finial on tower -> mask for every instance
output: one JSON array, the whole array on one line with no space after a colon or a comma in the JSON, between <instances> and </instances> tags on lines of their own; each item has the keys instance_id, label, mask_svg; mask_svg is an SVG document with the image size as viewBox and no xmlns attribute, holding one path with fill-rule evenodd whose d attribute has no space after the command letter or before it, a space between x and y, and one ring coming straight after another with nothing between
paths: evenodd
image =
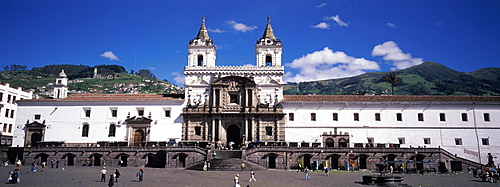
<instances>
[{"instance_id":1,"label":"finial on tower","mask_svg":"<svg viewBox=\"0 0 500 187\"><path fill-rule=\"evenodd\" d=\"M205 17L202 17L202 24L205 24Z\"/></svg>"},{"instance_id":2,"label":"finial on tower","mask_svg":"<svg viewBox=\"0 0 500 187\"><path fill-rule=\"evenodd\" d=\"M267 20L268 25L270 22L270 17L268 15Z\"/></svg>"}]
</instances>

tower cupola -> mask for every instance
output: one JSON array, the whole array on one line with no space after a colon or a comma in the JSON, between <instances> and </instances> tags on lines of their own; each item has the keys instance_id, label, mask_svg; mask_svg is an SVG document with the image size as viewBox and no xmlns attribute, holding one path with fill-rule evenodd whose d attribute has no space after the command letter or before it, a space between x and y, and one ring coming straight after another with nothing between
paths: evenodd
<instances>
[{"instance_id":1,"label":"tower cupola","mask_svg":"<svg viewBox=\"0 0 500 187\"><path fill-rule=\"evenodd\" d=\"M270 18L268 16L267 20L267 24L262 38L258 39L255 47L256 57L257 62L256 63L257 66L260 67L281 66L281 62L282 48L281 41L275 36L270 22Z\"/></svg>"},{"instance_id":2,"label":"tower cupola","mask_svg":"<svg viewBox=\"0 0 500 187\"><path fill-rule=\"evenodd\" d=\"M189 41L188 50L188 66L191 67L200 66L211 67L215 66L216 52L215 47L213 44L213 40L209 37L207 29L205 25L205 19L203 16L202 20L202 24L198 32L197 37Z\"/></svg>"}]
</instances>

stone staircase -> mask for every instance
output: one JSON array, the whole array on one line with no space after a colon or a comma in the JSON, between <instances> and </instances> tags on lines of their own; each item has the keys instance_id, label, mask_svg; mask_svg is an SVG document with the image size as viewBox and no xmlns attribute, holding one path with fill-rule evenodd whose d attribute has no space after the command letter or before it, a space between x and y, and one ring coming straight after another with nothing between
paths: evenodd
<instances>
[{"instance_id":1,"label":"stone staircase","mask_svg":"<svg viewBox=\"0 0 500 187\"><path fill-rule=\"evenodd\" d=\"M252 170L256 171L261 170L266 170L266 168L259 165L242 159L242 151L236 150L216 150L217 155L209 160L210 164L210 171L242 171L241 163L245 163L245 168L244 170L248 171ZM202 170L204 165L204 161L193 166L186 168L192 170Z\"/></svg>"}]
</instances>

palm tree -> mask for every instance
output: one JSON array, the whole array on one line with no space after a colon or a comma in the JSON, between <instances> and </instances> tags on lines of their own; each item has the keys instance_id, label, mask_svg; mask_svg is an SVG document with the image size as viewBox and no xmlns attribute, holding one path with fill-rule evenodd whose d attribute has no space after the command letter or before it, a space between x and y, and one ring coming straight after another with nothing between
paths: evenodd
<instances>
[{"instance_id":1,"label":"palm tree","mask_svg":"<svg viewBox=\"0 0 500 187\"><path fill-rule=\"evenodd\" d=\"M394 85L399 82L403 81L403 78L398 77L397 78L398 74L399 73L393 72L388 73L390 74L384 75L384 81L390 83L391 85L392 96L393 94L394 96Z\"/></svg>"}]
</instances>

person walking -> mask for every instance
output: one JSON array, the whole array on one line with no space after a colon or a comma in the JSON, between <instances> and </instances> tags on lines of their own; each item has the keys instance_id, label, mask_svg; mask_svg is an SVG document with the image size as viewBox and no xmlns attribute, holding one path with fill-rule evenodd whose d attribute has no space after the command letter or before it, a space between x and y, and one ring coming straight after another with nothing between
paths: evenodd
<instances>
[{"instance_id":1,"label":"person walking","mask_svg":"<svg viewBox=\"0 0 500 187\"><path fill-rule=\"evenodd\" d=\"M31 173L37 172L36 171L36 164L34 161L31 165Z\"/></svg>"},{"instance_id":2,"label":"person walking","mask_svg":"<svg viewBox=\"0 0 500 187\"><path fill-rule=\"evenodd\" d=\"M142 182L143 181L143 177L144 173L143 168L140 168L139 172L135 175L138 176L139 180L139 182Z\"/></svg>"},{"instance_id":3,"label":"person walking","mask_svg":"<svg viewBox=\"0 0 500 187\"><path fill-rule=\"evenodd\" d=\"M16 162L16 169L19 170L20 170L20 169L22 162L23 161L19 160Z\"/></svg>"},{"instance_id":4,"label":"person walking","mask_svg":"<svg viewBox=\"0 0 500 187\"><path fill-rule=\"evenodd\" d=\"M41 171L43 172L46 165L46 162L42 162L41 166L42 170Z\"/></svg>"},{"instance_id":5,"label":"person walking","mask_svg":"<svg viewBox=\"0 0 500 187\"><path fill-rule=\"evenodd\" d=\"M330 175L329 170L329 168L327 167L324 168L325 174L325 175L329 176Z\"/></svg>"},{"instance_id":6,"label":"person walking","mask_svg":"<svg viewBox=\"0 0 500 187\"><path fill-rule=\"evenodd\" d=\"M308 167L305 167L304 171L305 177L305 179L310 180L309 171Z\"/></svg>"},{"instance_id":7,"label":"person walking","mask_svg":"<svg viewBox=\"0 0 500 187\"><path fill-rule=\"evenodd\" d=\"M109 187L113 187L114 185L114 179L115 181L114 176L114 174L111 174L109 180L108 185Z\"/></svg>"},{"instance_id":8,"label":"person walking","mask_svg":"<svg viewBox=\"0 0 500 187\"><path fill-rule=\"evenodd\" d=\"M250 181L250 184L253 179L256 183L255 175L255 173L252 168L250 171L250 178L249 183Z\"/></svg>"},{"instance_id":9,"label":"person walking","mask_svg":"<svg viewBox=\"0 0 500 187\"><path fill-rule=\"evenodd\" d=\"M234 178L234 186L236 187L240 185L239 182L239 174L236 174Z\"/></svg>"},{"instance_id":10,"label":"person walking","mask_svg":"<svg viewBox=\"0 0 500 187\"><path fill-rule=\"evenodd\" d=\"M11 175L12 179L11 182L15 184L16 183L18 183L19 179L19 171L18 173L19 169L15 169L15 170Z\"/></svg>"},{"instance_id":11,"label":"person walking","mask_svg":"<svg viewBox=\"0 0 500 187\"><path fill-rule=\"evenodd\" d=\"M101 181L99 182L105 182L105 177L107 172L106 167L103 167L102 171L101 169Z\"/></svg>"},{"instance_id":12,"label":"person walking","mask_svg":"<svg viewBox=\"0 0 500 187\"><path fill-rule=\"evenodd\" d=\"M115 182L118 183L118 179L121 175L121 173L117 170L119 169L116 169L115 174Z\"/></svg>"}]
</instances>

